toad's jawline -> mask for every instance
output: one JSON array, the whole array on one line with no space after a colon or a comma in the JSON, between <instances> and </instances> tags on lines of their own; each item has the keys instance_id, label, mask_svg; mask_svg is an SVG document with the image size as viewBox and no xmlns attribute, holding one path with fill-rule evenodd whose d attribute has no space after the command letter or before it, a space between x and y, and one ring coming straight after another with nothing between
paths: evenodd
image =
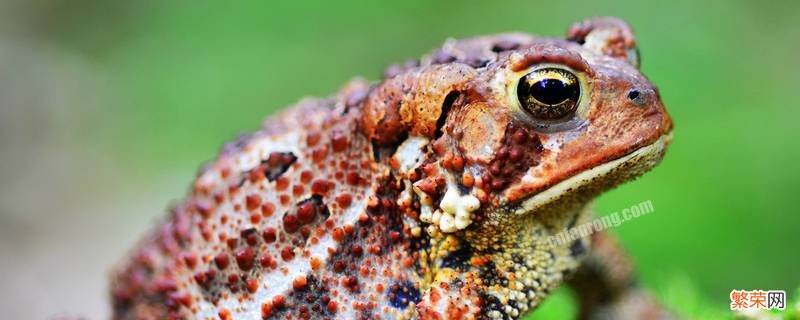
<instances>
[{"instance_id":1,"label":"toad's jawline","mask_svg":"<svg viewBox=\"0 0 800 320\"><path fill-rule=\"evenodd\" d=\"M619 158L606 162L568 178L541 192L536 194L521 202L515 211L520 214L534 211L556 200L569 189L576 189L590 183L599 177L605 176L615 169L623 165L641 161L652 161L648 168L653 167L662 156L664 151L672 138L672 133L671 131L660 137L654 142L639 148Z\"/></svg>"}]
</instances>

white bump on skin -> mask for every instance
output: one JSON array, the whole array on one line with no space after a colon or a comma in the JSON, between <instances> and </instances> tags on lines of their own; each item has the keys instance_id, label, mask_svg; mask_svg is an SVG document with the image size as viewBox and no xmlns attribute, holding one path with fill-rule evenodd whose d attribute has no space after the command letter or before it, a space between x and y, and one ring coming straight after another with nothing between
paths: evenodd
<instances>
[{"instance_id":1,"label":"white bump on skin","mask_svg":"<svg viewBox=\"0 0 800 320\"><path fill-rule=\"evenodd\" d=\"M431 223L433 219L432 214L432 210L430 205L423 205L425 204L421 205L420 214L419 218L422 222Z\"/></svg>"},{"instance_id":2,"label":"white bump on skin","mask_svg":"<svg viewBox=\"0 0 800 320\"><path fill-rule=\"evenodd\" d=\"M457 230L455 227L455 220L451 214L445 213L439 219L439 226L441 231L447 233L453 232Z\"/></svg>"},{"instance_id":3,"label":"white bump on skin","mask_svg":"<svg viewBox=\"0 0 800 320\"><path fill-rule=\"evenodd\" d=\"M395 160L397 160L399 164L399 171L402 173L410 172L420 165L424 159L425 154L422 150L429 142L428 138L420 137L409 137L398 147L394 155Z\"/></svg>"},{"instance_id":4,"label":"white bump on skin","mask_svg":"<svg viewBox=\"0 0 800 320\"><path fill-rule=\"evenodd\" d=\"M428 223L432 223L433 217L433 210L432 205L433 199L426 193L416 187L412 187L414 192L418 195L420 202L421 207L420 208L420 212L419 219L423 222Z\"/></svg>"},{"instance_id":5,"label":"white bump on skin","mask_svg":"<svg viewBox=\"0 0 800 320\"><path fill-rule=\"evenodd\" d=\"M471 213L477 210L480 206L480 201L474 196L470 194L464 195L460 195L456 187L449 183L447 190L440 203L440 208L443 214L439 220L439 227L442 232L448 233L466 228L471 222Z\"/></svg>"},{"instance_id":6,"label":"white bump on skin","mask_svg":"<svg viewBox=\"0 0 800 320\"><path fill-rule=\"evenodd\" d=\"M445 174L447 185L447 189L437 209L433 208L433 200L431 196L414 186L413 191L419 196L421 205L419 218L421 222L429 223L433 226L438 226L439 230L446 233L450 233L464 229L471 224L471 213L479 209L480 205L478 198L471 194L460 195L458 188L455 184L455 178L449 174ZM397 156L399 152L394 155Z\"/></svg>"},{"instance_id":7,"label":"white bump on skin","mask_svg":"<svg viewBox=\"0 0 800 320\"><path fill-rule=\"evenodd\" d=\"M431 217L431 223L438 225L440 224L441 219L442 215L442 211L441 210L438 210L434 211Z\"/></svg>"}]
</instances>

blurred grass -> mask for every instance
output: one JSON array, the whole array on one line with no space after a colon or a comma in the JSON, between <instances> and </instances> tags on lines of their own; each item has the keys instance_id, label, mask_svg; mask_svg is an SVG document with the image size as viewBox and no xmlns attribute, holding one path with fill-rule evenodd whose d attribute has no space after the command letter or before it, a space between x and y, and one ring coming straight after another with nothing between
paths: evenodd
<instances>
[{"instance_id":1,"label":"blurred grass","mask_svg":"<svg viewBox=\"0 0 800 320\"><path fill-rule=\"evenodd\" d=\"M98 92L81 92L101 100L94 105L71 109L75 142L109 156L133 185L145 186L157 176L180 176L188 183L201 161L213 157L221 143L241 132L255 129L263 117L307 95L325 96L332 93L348 79L359 74L375 80L387 64L415 57L439 45L446 38L515 30L561 37L570 23L600 14L623 17L635 28L643 62L643 71L658 87L675 123L674 141L663 164L651 173L600 198L597 211L602 215L651 199L656 213L614 229L637 261L644 283L679 311L692 318L726 317L730 289L781 289L789 291L800 283L798 248L800 216L796 206L800 147L795 138L798 129L797 88L800 83L797 55L800 44L800 5L795 1L752 2L742 1L670 1L651 3L630 0L605 2L553 1L539 3L531 1L406 1L393 3L360 1L319 2L300 4L285 2L112 2L85 0L77 1L45 1L33 9L40 18L32 24L36 40L77 57L97 72ZM545 319L575 314L567 291L560 291L536 314Z\"/></svg>"}]
</instances>

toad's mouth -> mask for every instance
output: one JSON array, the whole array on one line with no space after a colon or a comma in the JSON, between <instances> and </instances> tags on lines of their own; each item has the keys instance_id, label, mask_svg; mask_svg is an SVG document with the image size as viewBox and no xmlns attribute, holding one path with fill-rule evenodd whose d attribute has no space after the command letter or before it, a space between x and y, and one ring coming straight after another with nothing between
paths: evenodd
<instances>
[{"instance_id":1,"label":"toad's mouth","mask_svg":"<svg viewBox=\"0 0 800 320\"><path fill-rule=\"evenodd\" d=\"M523 200L514 210L518 213L525 213L535 211L547 205L555 202L563 198L567 195L580 193L585 194L590 198L602 191L636 177L653 167L662 159L667 146L673 137L671 131L659 137L652 143L636 149L629 153L586 170L559 182L554 185Z\"/></svg>"}]
</instances>

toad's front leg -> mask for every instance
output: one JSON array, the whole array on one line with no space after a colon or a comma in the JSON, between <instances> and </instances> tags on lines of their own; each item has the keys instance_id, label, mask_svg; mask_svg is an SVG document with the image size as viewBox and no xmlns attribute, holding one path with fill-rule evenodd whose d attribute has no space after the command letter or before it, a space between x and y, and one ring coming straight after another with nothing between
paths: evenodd
<instances>
[{"instance_id":1,"label":"toad's front leg","mask_svg":"<svg viewBox=\"0 0 800 320\"><path fill-rule=\"evenodd\" d=\"M670 319L675 317L666 310L648 293L638 285L633 264L612 235L606 232L600 232L592 236L592 248L579 268L567 283L574 291L579 303L578 319Z\"/></svg>"}]
</instances>

